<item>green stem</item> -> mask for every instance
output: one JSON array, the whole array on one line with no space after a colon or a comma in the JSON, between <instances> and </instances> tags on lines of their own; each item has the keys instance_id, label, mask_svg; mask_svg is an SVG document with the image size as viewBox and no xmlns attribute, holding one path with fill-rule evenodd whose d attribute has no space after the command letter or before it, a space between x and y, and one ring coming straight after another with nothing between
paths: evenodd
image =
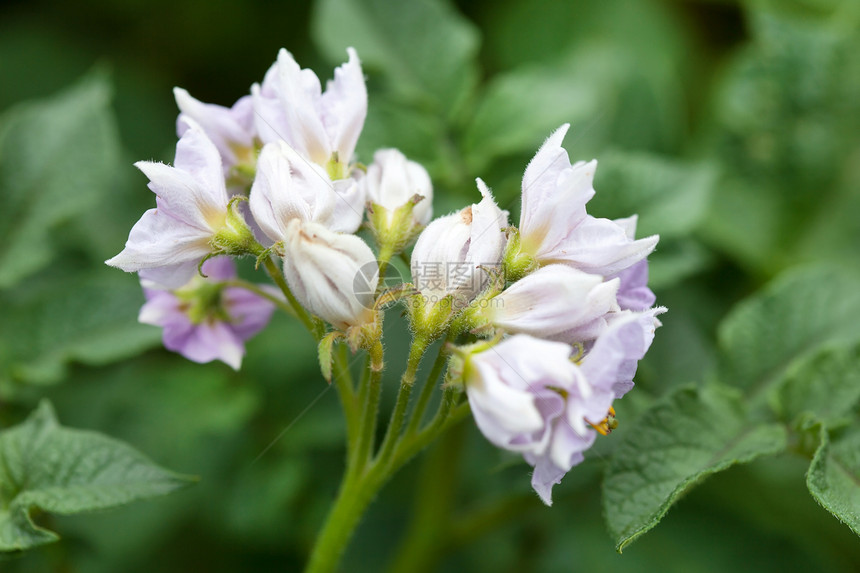
<instances>
[{"instance_id":1,"label":"green stem","mask_svg":"<svg viewBox=\"0 0 860 573\"><path fill-rule=\"evenodd\" d=\"M378 341L373 349L368 350L371 356L369 365L370 375L365 388L361 388L362 407L359 430L354 449L348 459L347 475L345 479L349 480L353 475L361 475L369 461L376 430L377 423L379 402L381 394L381 384L382 374L381 370L374 370L373 365L377 360L381 361L382 345Z\"/></svg>"},{"instance_id":2,"label":"green stem","mask_svg":"<svg viewBox=\"0 0 860 573\"><path fill-rule=\"evenodd\" d=\"M310 558L306 573L330 573L334 571L362 515L375 495L394 473L444 431L468 414L468 402L452 408L456 391L447 389L441 405L432 421L417 434L396 440L389 460L378 460L368 465L367 453L375 428L375 416L378 405L380 373L372 371L367 381L360 437L349 463L346 476L333 506L327 518Z\"/></svg>"},{"instance_id":3,"label":"green stem","mask_svg":"<svg viewBox=\"0 0 860 573\"><path fill-rule=\"evenodd\" d=\"M328 515L324 526L317 540L305 571L309 573L331 573L335 570L354 530L367 507L384 482L372 481L368 475L353 479L345 479L338 494L337 498Z\"/></svg>"},{"instance_id":4,"label":"green stem","mask_svg":"<svg viewBox=\"0 0 860 573\"><path fill-rule=\"evenodd\" d=\"M264 265L268 274L284 294L295 313L297 317L314 337L318 342L322 335L317 325L311 317L297 300L291 291L281 271L270 256L264 260Z\"/></svg>"},{"instance_id":5,"label":"green stem","mask_svg":"<svg viewBox=\"0 0 860 573\"><path fill-rule=\"evenodd\" d=\"M407 435L417 431L423 418L425 412L433 393L436 388L436 382L447 362L448 354L445 341L443 341L429 375L425 381L406 431Z\"/></svg>"},{"instance_id":6,"label":"green stem","mask_svg":"<svg viewBox=\"0 0 860 573\"><path fill-rule=\"evenodd\" d=\"M427 338L418 336L414 339L409 353L406 368L402 376L395 407L393 411L377 458L378 463L385 463L390 456L401 430L420 362L429 344Z\"/></svg>"},{"instance_id":7,"label":"green stem","mask_svg":"<svg viewBox=\"0 0 860 573\"><path fill-rule=\"evenodd\" d=\"M347 451L353 451L359 432L359 414L353 382L346 353L346 347L338 344L333 357L333 366L332 381L339 395L346 422L347 438Z\"/></svg>"},{"instance_id":8,"label":"green stem","mask_svg":"<svg viewBox=\"0 0 860 573\"><path fill-rule=\"evenodd\" d=\"M393 246L387 242L386 242L381 245L377 258L379 265L379 280L377 290L377 297L381 292L385 283L384 282L385 274L391 258L394 255Z\"/></svg>"}]
</instances>

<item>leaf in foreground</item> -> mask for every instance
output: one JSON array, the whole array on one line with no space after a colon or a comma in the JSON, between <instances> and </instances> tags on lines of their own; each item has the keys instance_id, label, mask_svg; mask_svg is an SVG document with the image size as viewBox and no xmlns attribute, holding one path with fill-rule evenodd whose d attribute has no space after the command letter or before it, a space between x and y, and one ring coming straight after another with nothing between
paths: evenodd
<instances>
[{"instance_id":1,"label":"leaf in foreground","mask_svg":"<svg viewBox=\"0 0 860 573\"><path fill-rule=\"evenodd\" d=\"M820 447L816 452L807 475L807 485L814 499L838 519L847 525L856 534L860 535L860 427L853 426L830 436L822 427Z\"/></svg>"},{"instance_id":2,"label":"leaf in foreground","mask_svg":"<svg viewBox=\"0 0 860 573\"><path fill-rule=\"evenodd\" d=\"M644 414L617 447L604 482L603 493L604 512L618 551L657 524L675 501L697 482L712 474L739 463L746 463L760 456L778 453L786 447L786 432L781 425L764 423L752 424L748 422L744 405L738 395L717 387L704 389L682 388Z\"/></svg>"},{"instance_id":3,"label":"leaf in foreground","mask_svg":"<svg viewBox=\"0 0 860 573\"><path fill-rule=\"evenodd\" d=\"M43 401L34 413L23 423L0 433L0 545L0 552L18 551L59 540L57 534L36 524L32 518L39 510L64 515L115 507L140 499L163 495L193 483L193 478L176 474L160 467L126 444L94 432L69 429L60 426L50 403Z\"/></svg>"}]
</instances>

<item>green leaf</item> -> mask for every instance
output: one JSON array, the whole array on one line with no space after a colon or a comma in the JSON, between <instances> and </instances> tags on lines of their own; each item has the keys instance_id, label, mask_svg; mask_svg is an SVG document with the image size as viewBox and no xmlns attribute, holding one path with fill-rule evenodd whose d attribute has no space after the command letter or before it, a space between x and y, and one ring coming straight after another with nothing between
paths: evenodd
<instances>
[{"instance_id":1,"label":"green leaf","mask_svg":"<svg viewBox=\"0 0 860 573\"><path fill-rule=\"evenodd\" d=\"M316 3L312 27L313 35L320 49L333 61L343 61L346 55L345 49L350 46L356 49L366 70L380 70L390 80L392 90L443 115L448 110L454 109L475 85L477 74L475 63L480 39L475 27L444 0L416 0L409 2L390 2L386 0L323 0Z\"/></svg>"},{"instance_id":2,"label":"green leaf","mask_svg":"<svg viewBox=\"0 0 860 573\"><path fill-rule=\"evenodd\" d=\"M70 219L90 208L101 193L107 190L116 172L119 150L116 126L109 106L111 90L103 74L90 74L76 85L46 101L18 106L0 116L0 196L3 200L0 216L0 288L8 287L47 264L53 256L52 233L57 224Z\"/></svg>"},{"instance_id":3,"label":"green leaf","mask_svg":"<svg viewBox=\"0 0 860 573\"><path fill-rule=\"evenodd\" d=\"M58 424L52 406L44 400L35 412L23 423L0 434L0 552L19 551L58 540L57 534L38 525L33 519L37 510L66 515L114 507L137 500L166 494L192 483L193 479L160 468L130 446L94 432L63 428Z\"/></svg>"},{"instance_id":4,"label":"green leaf","mask_svg":"<svg viewBox=\"0 0 860 573\"><path fill-rule=\"evenodd\" d=\"M860 345L824 347L819 352L793 362L787 372L784 380L775 391L772 400L774 408L786 422L796 421L802 414L810 414L814 419L832 427L845 420L852 412L860 400Z\"/></svg>"},{"instance_id":5,"label":"green leaf","mask_svg":"<svg viewBox=\"0 0 860 573\"><path fill-rule=\"evenodd\" d=\"M722 382L740 387L750 396L762 394L781 381L786 369L792 361L816 350L821 345L830 341L860 341L860 323L855 319L860 313L860 277L855 273L835 267L816 266L798 269L785 273L759 293L738 304L720 326L718 336L723 358L719 370L719 377Z\"/></svg>"},{"instance_id":6,"label":"green leaf","mask_svg":"<svg viewBox=\"0 0 860 573\"><path fill-rule=\"evenodd\" d=\"M137 316L144 299L138 281L129 275L106 268L82 276L69 278L57 273L51 275L50 285L43 289L9 293L0 300L7 309L5 319L0 325L0 336L4 349L0 351L0 379L5 377L18 382L47 384L59 381L65 373L65 364L73 360L92 365L100 365L132 356L159 344L161 335L159 328L138 323Z\"/></svg>"},{"instance_id":7,"label":"green leaf","mask_svg":"<svg viewBox=\"0 0 860 573\"><path fill-rule=\"evenodd\" d=\"M739 463L746 463L760 456L778 453L786 447L786 433L781 425L748 422L742 398L719 387L704 389L682 388L650 409L627 432L613 455L603 487L604 512L618 551L655 526L666 513L672 504L697 482L712 474Z\"/></svg>"},{"instance_id":8,"label":"green leaf","mask_svg":"<svg viewBox=\"0 0 860 573\"><path fill-rule=\"evenodd\" d=\"M815 500L846 525L856 534L860 535L860 427L855 425L842 431L836 432L830 437L823 425L821 431L821 443L812 461L807 476L807 486Z\"/></svg>"}]
</instances>

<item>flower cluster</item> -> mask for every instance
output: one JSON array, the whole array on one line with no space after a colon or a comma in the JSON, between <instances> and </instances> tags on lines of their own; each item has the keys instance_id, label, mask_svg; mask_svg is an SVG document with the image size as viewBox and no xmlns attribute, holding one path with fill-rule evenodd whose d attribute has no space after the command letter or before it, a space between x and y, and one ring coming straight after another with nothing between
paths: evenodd
<instances>
[{"instance_id":1,"label":"flower cluster","mask_svg":"<svg viewBox=\"0 0 860 573\"><path fill-rule=\"evenodd\" d=\"M520 225L512 226L485 183L478 178L479 202L432 220L433 187L427 171L395 149L378 150L367 167L356 162L355 151L367 111L367 90L357 54L349 48L347 62L338 68L324 91L316 74L300 67L285 49L261 81L230 108L199 102L184 90L176 89L178 142L173 166L152 162L137 162L157 200L132 229L124 250L106 263L140 275L147 298L139 320L164 327L164 346L196 361L221 360L237 369L244 353L244 342L265 326L276 304L299 317L319 342L323 373L331 374L331 345L338 341L370 351L372 371L381 370L383 304L405 299L414 340L403 385L411 385L421 356L433 339L445 338L452 353L446 388L462 388L480 430L494 445L519 453L534 467L532 485L544 502L551 504L551 488L576 464L598 436L615 427L613 401L629 391L638 362L649 348L663 308L654 306L646 261L659 237L635 238L636 216L615 221L589 216L585 206L594 194L595 161L571 163L561 144L569 126L564 125L548 138L524 171ZM379 279L392 257L410 247L412 283L383 293ZM231 258L254 257L279 287L278 291L238 279ZM366 228L376 247L375 252L358 232Z\"/></svg>"},{"instance_id":2,"label":"flower cluster","mask_svg":"<svg viewBox=\"0 0 860 573\"><path fill-rule=\"evenodd\" d=\"M259 303L236 305L238 286L223 288L230 280L241 286L234 273L208 272L211 258L230 263L228 257L254 256L260 265L276 255L282 262L283 279L299 305L341 330L363 327L378 320L373 308L378 279L376 255L356 233L364 221L366 209L375 214L371 227L379 242L389 244L389 257L405 247L431 217L432 186L426 170L394 149L378 151L368 167L355 163L354 151L368 110L365 80L356 51L348 49L348 61L338 68L324 90L313 71L300 68L290 53L283 49L263 80L229 108L198 101L182 88L173 90L180 113L177 122L178 141L173 165L142 161L135 165L150 179L149 187L156 195L156 208L147 211L132 229L123 251L106 263L126 271L140 273L148 300L139 319L164 327L164 346L198 362L219 359L238 369L244 351L243 342L266 324L272 309L257 286L246 282L245 300ZM354 287L357 276L364 277L362 290ZM203 315L194 309L209 308ZM212 298L213 288L222 296Z\"/></svg>"},{"instance_id":3,"label":"flower cluster","mask_svg":"<svg viewBox=\"0 0 860 573\"><path fill-rule=\"evenodd\" d=\"M616 425L612 403L632 388L637 364L649 348L664 308L651 308L656 299L648 287L647 255L656 247L658 236L635 239L636 216L616 221L592 217L585 209L593 194L594 161L571 164L561 143L567 130L567 124L550 136L528 165L523 176L521 217L518 227L507 227L507 214L495 206L483 181L477 181L485 200L457 214L430 223L413 251L413 273L420 268L415 258L474 261L469 270L484 277L469 289L456 289L456 283L448 283L448 293L457 293L462 311L454 304L451 332L461 338L478 338L456 348L451 380L463 384L478 428L492 444L519 453L534 467L531 484L542 500L550 506L552 488L577 463L599 434L608 434ZM429 234L427 250L419 249ZM420 285L427 276L418 276L415 284ZM444 236L436 229L445 225Z\"/></svg>"}]
</instances>

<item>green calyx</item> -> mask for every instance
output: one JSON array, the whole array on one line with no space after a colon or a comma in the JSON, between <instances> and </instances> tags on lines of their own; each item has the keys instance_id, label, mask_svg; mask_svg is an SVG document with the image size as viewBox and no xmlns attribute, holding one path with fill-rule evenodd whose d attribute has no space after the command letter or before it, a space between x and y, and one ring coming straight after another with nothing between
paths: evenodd
<instances>
[{"instance_id":1,"label":"green calyx","mask_svg":"<svg viewBox=\"0 0 860 573\"><path fill-rule=\"evenodd\" d=\"M255 238L253 233L238 210L237 203L248 200L242 196L234 196L229 202L223 223L210 240L210 245L213 250L212 255L220 255L241 256L250 255L258 257L264 253L264 249Z\"/></svg>"},{"instance_id":2,"label":"green calyx","mask_svg":"<svg viewBox=\"0 0 860 573\"><path fill-rule=\"evenodd\" d=\"M437 301L432 301L419 292L407 298L407 309L410 320L412 331L428 340L434 340L443 334L447 329L455 313L452 295L448 295Z\"/></svg>"},{"instance_id":3,"label":"green calyx","mask_svg":"<svg viewBox=\"0 0 860 573\"><path fill-rule=\"evenodd\" d=\"M423 195L415 194L411 199L397 209L392 210L375 203L370 203L367 208L369 225L381 253L385 253L389 258L401 252L414 240L424 227L415 221L413 215L414 206L424 199Z\"/></svg>"},{"instance_id":4,"label":"green calyx","mask_svg":"<svg viewBox=\"0 0 860 573\"><path fill-rule=\"evenodd\" d=\"M506 281L510 283L519 280L525 276L538 269L540 265L533 255L524 248L519 231L516 227L511 227L508 231L508 240L503 259L503 263Z\"/></svg>"}]
</instances>

